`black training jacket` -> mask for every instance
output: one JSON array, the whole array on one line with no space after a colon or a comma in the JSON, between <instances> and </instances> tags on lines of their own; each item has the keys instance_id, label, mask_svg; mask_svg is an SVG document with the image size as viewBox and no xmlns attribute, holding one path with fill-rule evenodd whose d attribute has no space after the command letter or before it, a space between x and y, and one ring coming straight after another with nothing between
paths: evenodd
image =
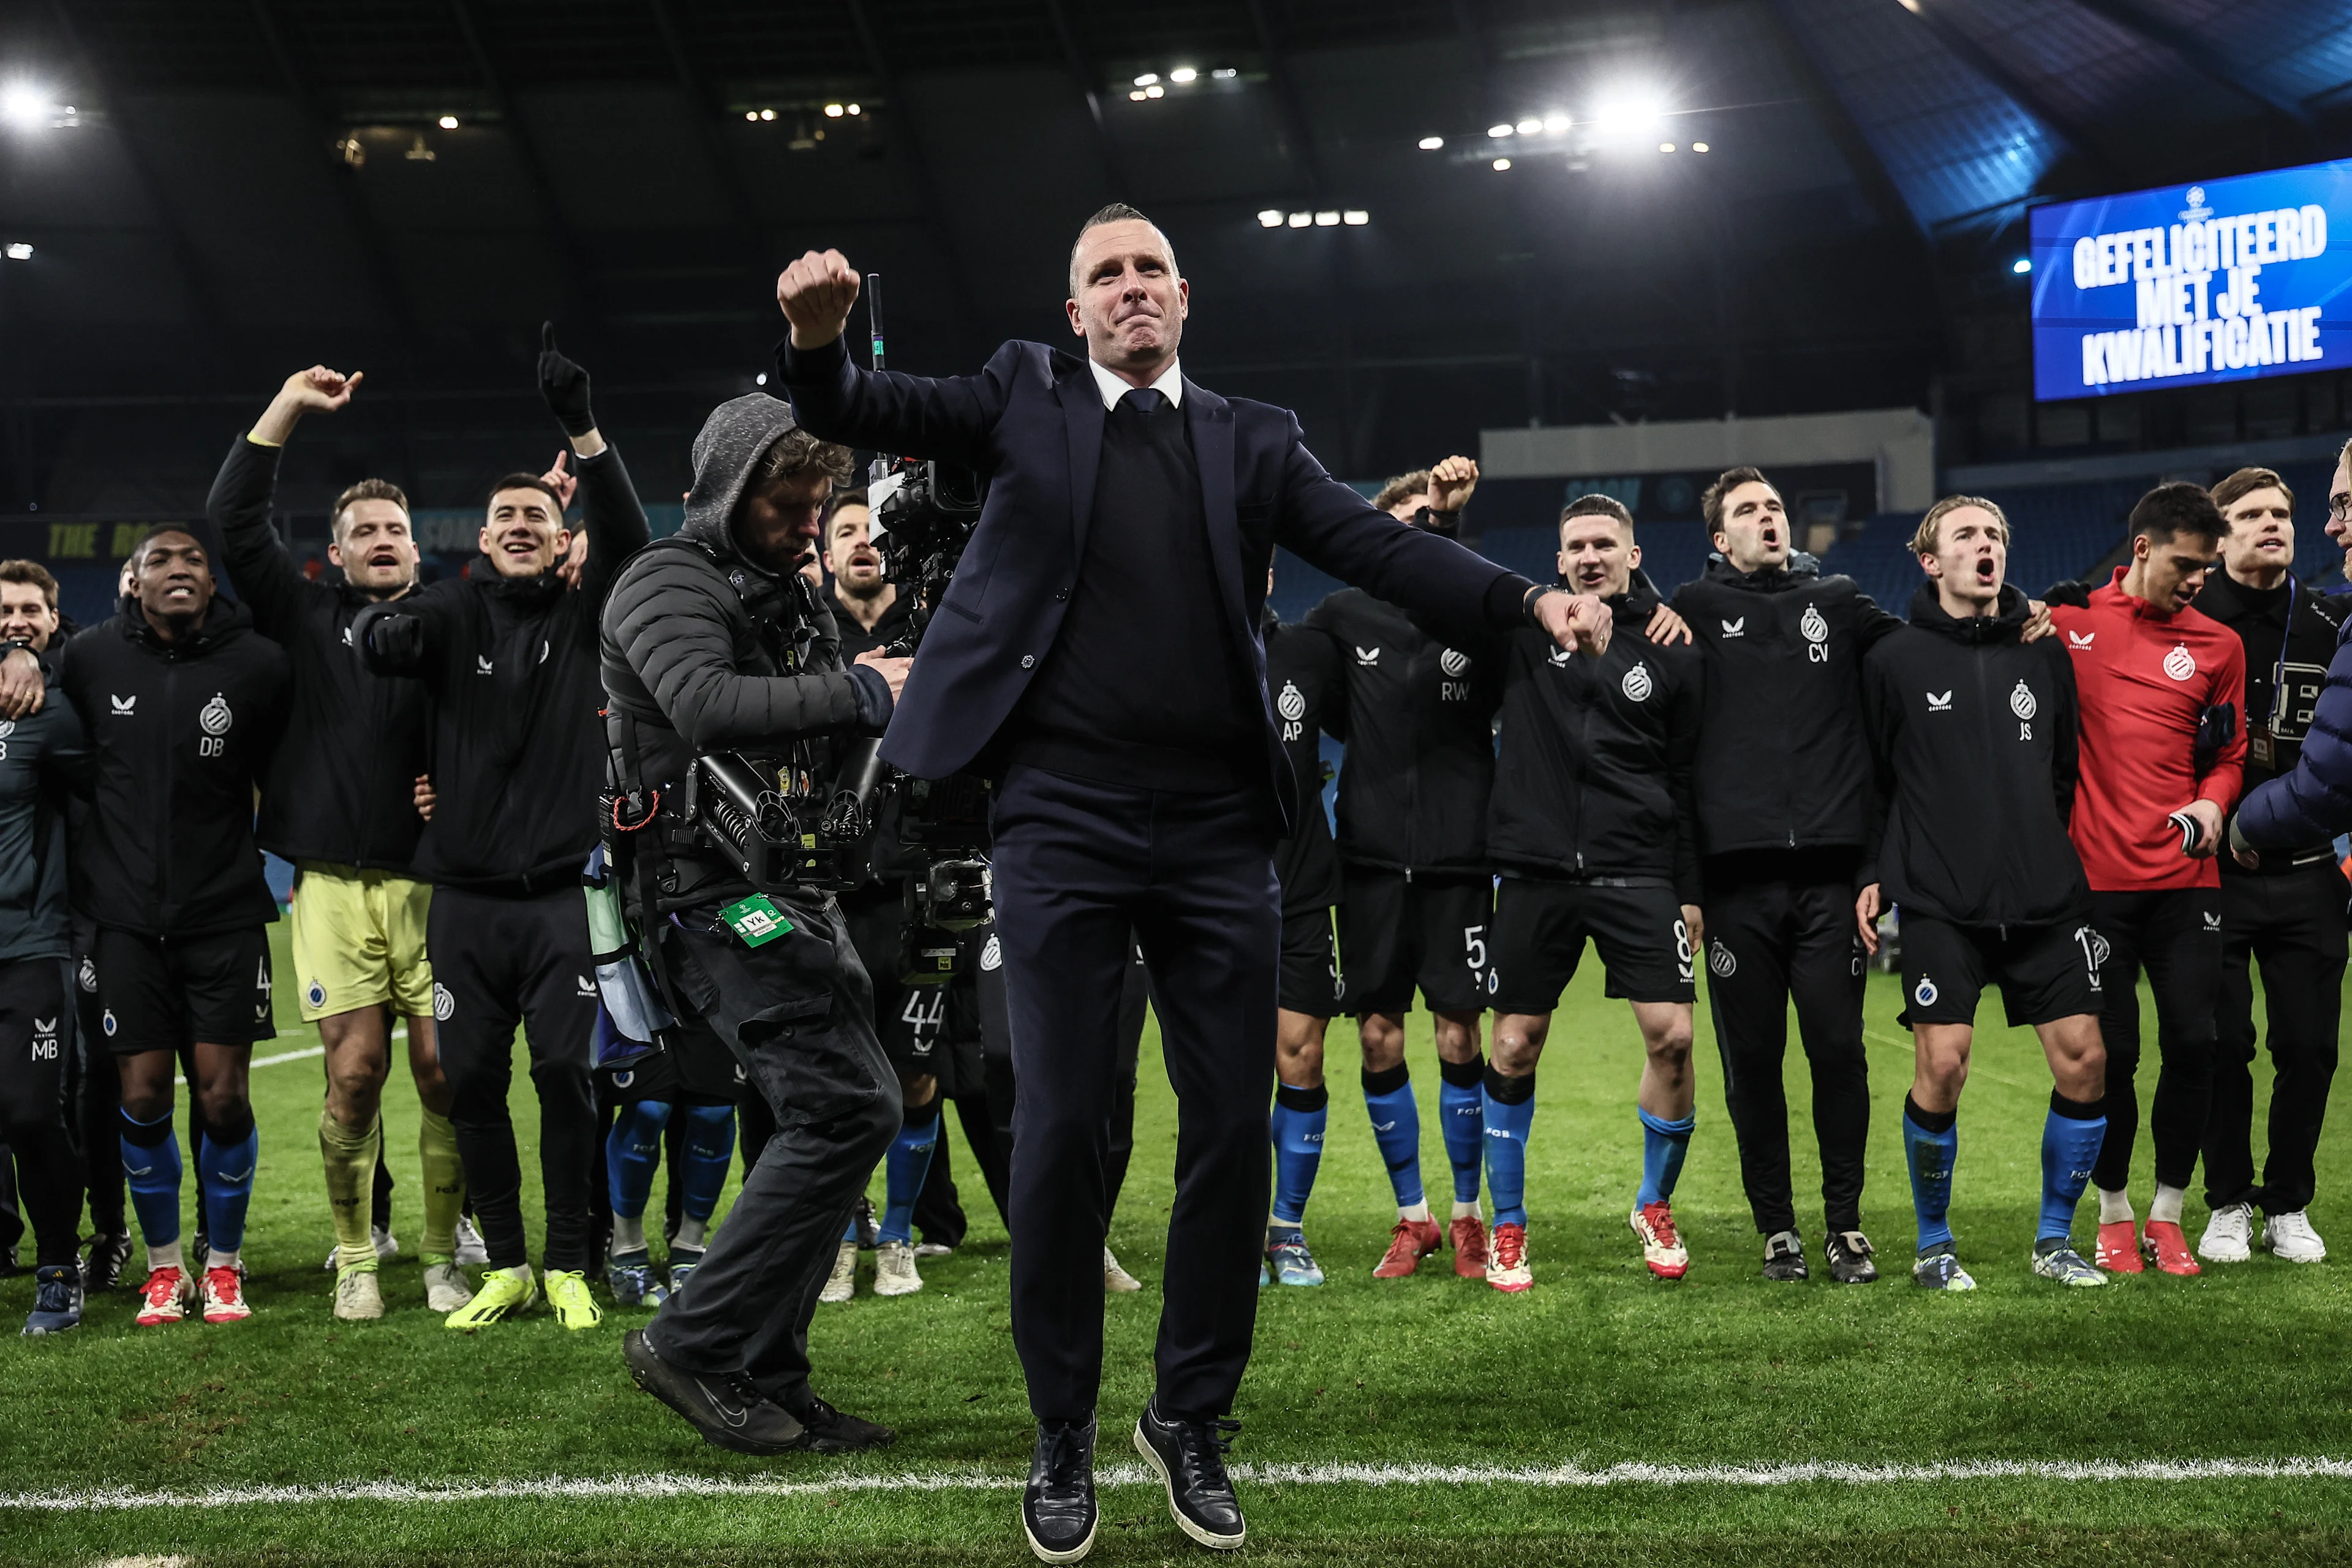
<instances>
[{"instance_id":1,"label":"black training jacket","mask_svg":"<svg viewBox=\"0 0 2352 1568\"><path fill-rule=\"evenodd\" d=\"M1345 862L1417 874L1485 875L1489 870L1484 828L1494 771L1493 718L1500 689L1494 658L1431 636L1402 610L1357 588L1336 591L1308 613L1301 624L1329 637L1345 682L1346 752L1338 786L1338 851Z\"/></svg>"},{"instance_id":2,"label":"black training jacket","mask_svg":"<svg viewBox=\"0 0 2352 1568\"><path fill-rule=\"evenodd\" d=\"M1811 557L1798 554L1789 569L1769 568L1743 575L1719 557L1674 595L1673 607L1689 625L1706 662L1706 701L1695 787L1702 855L1757 850L1854 849L1864 843L1867 830L1869 752L1861 719L1859 673L1865 652L1903 625L1842 575L1822 576Z\"/></svg>"},{"instance_id":3,"label":"black training jacket","mask_svg":"<svg viewBox=\"0 0 2352 1568\"><path fill-rule=\"evenodd\" d=\"M42 671L49 685L41 710L14 721L0 719L0 963L67 956L72 951L68 884L68 811L73 793L88 788L92 761L84 727L74 703L58 688L51 657L44 656Z\"/></svg>"},{"instance_id":4,"label":"black training jacket","mask_svg":"<svg viewBox=\"0 0 2352 1568\"><path fill-rule=\"evenodd\" d=\"M1692 645L1652 643L1643 632L1659 602L1655 588L1638 572L1628 593L1608 598L1615 626L1610 647L1598 660L1561 649L1544 632L1531 627L1502 635L1494 652L1501 666L1500 742L1486 835L1495 866L1558 877L1641 878L1672 884L1681 903L1701 901L1692 778L1704 703L1702 655Z\"/></svg>"},{"instance_id":5,"label":"black training jacket","mask_svg":"<svg viewBox=\"0 0 2352 1568\"><path fill-rule=\"evenodd\" d=\"M845 666L868 651L886 649L910 634L913 596L902 588L868 631L846 612L830 585L817 595L826 610L834 616L838 633L840 657ZM733 554L732 540L726 542L726 549Z\"/></svg>"},{"instance_id":6,"label":"black training jacket","mask_svg":"<svg viewBox=\"0 0 2352 1568\"><path fill-rule=\"evenodd\" d=\"M2322 595L2297 584L2292 595L2292 626L2287 586L2269 593L2250 589L2217 568L2196 595L2195 608L2239 634L2246 652L2244 717L2250 741L2240 801L2263 784L2294 772L2342 633L2348 601ZM2332 841L2321 841L2295 850L2263 852L2257 868L2244 868L2231 854L2219 857L2222 876L2266 877L2335 859ZM2269 733L2272 756L2266 763L2259 754L2262 735Z\"/></svg>"},{"instance_id":7,"label":"black training jacket","mask_svg":"<svg viewBox=\"0 0 2352 1568\"><path fill-rule=\"evenodd\" d=\"M500 578L487 557L477 563L472 579L439 582L418 595L367 607L356 617L354 636L375 674L421 676L432 700L430 766L438 803L415 852L415 871L436 884L497 897L527 897L576 882L597 836L596 801L604 769L597 643L599 616L624 562L648 541L646 520L616 449L609 446L596 457L575 461L590 552L576 591L551 571L534 578Z\"/></svg>"},{"instance_id":8,"label":"black training jacket","mask_svg":"<svg viewBox=\"0 0 2352 1568\"><path fill-rule=\"evenodd\" d=\"M187 937L259 926L278 918L253 831L253 796L284 724L290 683L287 655L256 631L245 605L217 595L199 629L174 644L158 637L135 605L76 637L65 648L58 684L82 717L95 757L91 779L92 804L71 845L70 880L75 911L100 925L147 935Z\"/></svg>"},{"instance_id":9,"label":"black training jacket","mask_svg":"<svg viewBox=\"0 0 2352 1568\"><path fill-rule=\"evenodd\" d=\"M1285 915L1321 910L1340 902L1339 862L1321 795L1324 773L1319 743L1323 731L1344 737L1346 686L1334 645L1328 636L1303 626L1284 624L1269 606L1262 623L1266 658L1268 691L1296 789L1295 831L1277 844L1275 861Z\"/></svg>"},{"instance_id":10,"label":"black training jacket","mask_svg":"<svg viewBox=\"0 0 2352 1568\"><path fill-rule=\"evenodd\" d=\"M683 804L682 780L698 751L757 749L814 735L881 734L892 712L887 682L877 671L845 668L837 624L822 593L795 573L776 576L752 564L736 549L730 526L735 508L755 466L774 442L794 427L787 404L753 394L719 405L692 446L695 479L680 535L640 552L624 568L606 608L601 632L601 679L609 696L606 735L615 756L635 755L641 787L660 792L665 816ZM665 909L742 897L751 886L719 855L698 853L672 856L657 897ZM776 619L805 628L780 655L754 621L746 595L777 603Z\"/></svg>"},{"instance_id":11,"label":"black training jacket","mask_svg":"<svg viewBox=\"0 0 2352 1568\"><path fill-rule=\"evenodd\" d=\"M312 582L288 552L269 520L281 449L237 437L214 484L205 510L221 534L225 561L257 629L286 649L291 664L291 699L285 733L263 783L257 842L284 858L405 872L410 868L424 825L414 805L413 780L426 770L428 700L423 682L371 672L354 644L352 623L374 600L351 586L334 568Z\"/></svg>"},{"instance_id":12,"label":"black training jacket","mask_svg":"<svg viewBox=\"0 0 2352 1568\"><path fill-rule=\"evenodd\" d=\"M1888 903L1973 929L2048 925L2082 918L2091 907L2087 881L2067 830L2077 777L2078 703L2072 664L2057 638L2022 642L2028 600L2014 588L2002 589L1997 616L1955 619L1939 605L1932 584L1926 584L1912 604L1910 624L1876 644L1863 662L1868 729L1884 819L1866 848L1863 882L1878 881Z\"/></svg>"}]
</instances>

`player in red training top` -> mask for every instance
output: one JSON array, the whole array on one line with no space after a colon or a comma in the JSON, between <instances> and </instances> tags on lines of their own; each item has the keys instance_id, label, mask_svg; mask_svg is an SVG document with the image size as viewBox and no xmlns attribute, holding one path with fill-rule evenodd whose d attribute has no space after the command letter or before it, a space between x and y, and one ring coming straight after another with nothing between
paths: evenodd
<instances>
[{"instance_id":1,"label":"player in red training top","mask_svg":"<svg viewBox=\"0 0 2352 1568\"><path fill-rule=\"evenodd\" d=\"M2210 1108L2223 943L2216 858L2223 821L2240 789L2243 754L2244 645L2226 627L2189 605L2216 559L2226 526L2206 490L2190 483L2164 483L2142 497L2130 513L2131 557L2110 582L2074 606L2053 604L2053 618L2073 660L2081 702L2080 784L2069 830L2093 889L2093 928L2109 951L2101 956L2107 1130L2092 1177L2099 1194L2098 1266L2116 1272L2140 1273L2145 1255L2171 1275L2199 1273L2179 1223ZM2136 1237L2126 1184L2139 1113L2134 1079L2141 1047L2137 974L2145 966L2156 1004L2160 1067L2149 1116L2157 1184L2144 1232Z\"/></svg>"}]
</instances>

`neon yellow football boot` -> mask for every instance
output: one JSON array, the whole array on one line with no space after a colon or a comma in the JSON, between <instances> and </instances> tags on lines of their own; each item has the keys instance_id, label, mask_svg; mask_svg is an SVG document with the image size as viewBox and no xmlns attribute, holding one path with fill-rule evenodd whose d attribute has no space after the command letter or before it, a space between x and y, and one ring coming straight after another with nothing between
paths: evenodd
<instances>
[{"instance_id":1,"label":"neon yellow football boot","mask_svg":"<svg viewBox=\"0 0 2352 1568\"><path fill-rule=\"evenodd\" d=\"M539 1290L528 1264L514 1269L490 1269L484 1274L479 1288L467 1304L448 1314L444 1326L454 1331L470 1332L502 1321L529 1309L538 1299Z\"/></svg>"},{"instance_id":2,"label":"neon yellow football boot","mask_svg":"<svg viewBox=\"0 0 2352 1568\"><path fill-rule=\"evenodd\" d=\"M593 1299L586 1276L583 1272L550 1269L546 1275L546 1294L562 1328L575 1331L592 1329L601 1323L603 1313Z\"/></svg>"}]
</instances>

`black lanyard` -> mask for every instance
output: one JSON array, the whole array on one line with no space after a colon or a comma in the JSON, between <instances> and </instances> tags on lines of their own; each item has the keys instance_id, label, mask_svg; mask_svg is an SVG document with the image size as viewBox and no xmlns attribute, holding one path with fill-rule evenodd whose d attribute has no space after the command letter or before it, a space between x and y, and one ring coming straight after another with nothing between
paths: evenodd
<instances>
[{"instance_id":1,"label":"black lanyard","mask_svg":"<svg viewBox=\"0 0 2352 1568\"><path fill-rule=\"evenodd\" d=\"M2278 724L2281 705L2286 699L2287 654L2293 633L2293 623L2299 584L2290 570L2288 574L2288 591L2285 621L2274 670L2273 700L2266 722L2267 729L2273 737L2284 738Z\"/></svg>"}]
</instances>

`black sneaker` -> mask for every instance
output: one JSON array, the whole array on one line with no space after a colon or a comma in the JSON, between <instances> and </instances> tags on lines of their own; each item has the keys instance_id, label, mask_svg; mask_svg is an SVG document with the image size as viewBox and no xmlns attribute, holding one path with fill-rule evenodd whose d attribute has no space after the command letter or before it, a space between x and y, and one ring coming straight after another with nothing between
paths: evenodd
<instances>
[{"instance_id":1,"label":"black sneaker","mask_svg":"<svg viewBox=\"0 0 2352 1568\"><path fill-rule=\"evenodd\" d=\"M1225 1418L1201 1422L1169 1422L1158 1415L1155 1397L1139 1420L1134 1437L1136 1449L1159 1474L1166 1487L1171 1514L1181 1530L1197 1542L1215 1550L1234 1550L1244 1544L1245 1525L1225 1468L1224 1456L1241 1423Z\"/></svg>"},{"instance_id":2,"label":"black sneaker","mask_svg":"<svg viewBox=\"0 0 2352 1568\"><path fill-rule=\"evenodd\" d=\"M1810 1278L1800 1236L1793 1229L1775 1233L1768 1238L1762 1269L1763 1277L1769 1280L1797 1282Z\"/></svg>"},{"instance_id":3,"label":"black sneaker","mask_svg":"<svg viewBox=\"0 0 2352 1568\"><path fill-rule=\"evenodd\" d=\"M864 1251L874 1251L878 1245L878 1226L871 1197L860 1196L855 1216L859 1248Z\"/></svg>"},{"instance_id":4,"label":"black sneaker","mask_svg":"<svg viewBox=\"0 0 2352 1568\"><path fill-rule=\"evenodd\" d=\"M632 1330L624 1338L625 1358L636 1385L679 1414L712 1445L738 1452L759 1455L782 1454L802 1447L806 1433L801 1422L764 1397L742 1371L716 1374L691 1373L667 1363L654 1351L642 1330Z\"/></svg>"},{"instance_id":5,"label":"black sneaker","mask_svg":"<svg viewBox=\"0 0 2352 1568\"><path fill-rule=\"evenodd\" d=\"M801 1400L783 1406L787 1413L803 1427L803 1435L794 1447L819 1453L856 1452L886 1447L894 1442L897 1435L893 1428L843 1413L820 1397L804 1392Z\"/></svg>"},{"instance_id":6,"label":"black sneaker","mask_svg":"<svg viewBox=\"0 0 2352 1568\"><path fill-rule=\"evenodd\" d=\"M36 1270L37 1290L35 1305L22 1331L25 1335L37 1337L66 1331L81 1323L84 1298L78 1265L38 1266Z\"/></svg>"},{"instance_id":7,"label":"black sneaker","mask_svg":"<svg viewBox=\"0 0 2352 1568\"><path fill-rule=\"evenodd\" d=\"M1097 1431L1094 1419L1082 1423L1040 1424L1032 1467L1021 1509L1024 1530L1034 1555L1045 1563L1072 1563L1086 1558L1095 1542L1099 1515L1093 1483L1093 1464Z\"/></svg>"},{"instance_id":8,"label":"black sneaker","mask_svg":"<svg viewBox=\"0 0 2352 1568\"><path fill-rule=\"evenodd\" d=\"M1864 1235L1856 1229L1832 1233L1825 1239L1824 1249L1832 1279L1838 1284L1858 1284L1874 1282L1879 1276L1872 1258L1873 1247Z\"/></svg>"},{"instance_id":9,"label":"black sneaker","mask_svg":"<svg viewBox=\"0 0 2352 1568\"><path fill-rule=\"evenodd\" d=\"M101 1233L92 1236L83 1270L83 1282L85 1289L94 1291L112 1289L118 1286L131 1252L131 1237L126 1233Z\"/></svg>"}]
</instances>

